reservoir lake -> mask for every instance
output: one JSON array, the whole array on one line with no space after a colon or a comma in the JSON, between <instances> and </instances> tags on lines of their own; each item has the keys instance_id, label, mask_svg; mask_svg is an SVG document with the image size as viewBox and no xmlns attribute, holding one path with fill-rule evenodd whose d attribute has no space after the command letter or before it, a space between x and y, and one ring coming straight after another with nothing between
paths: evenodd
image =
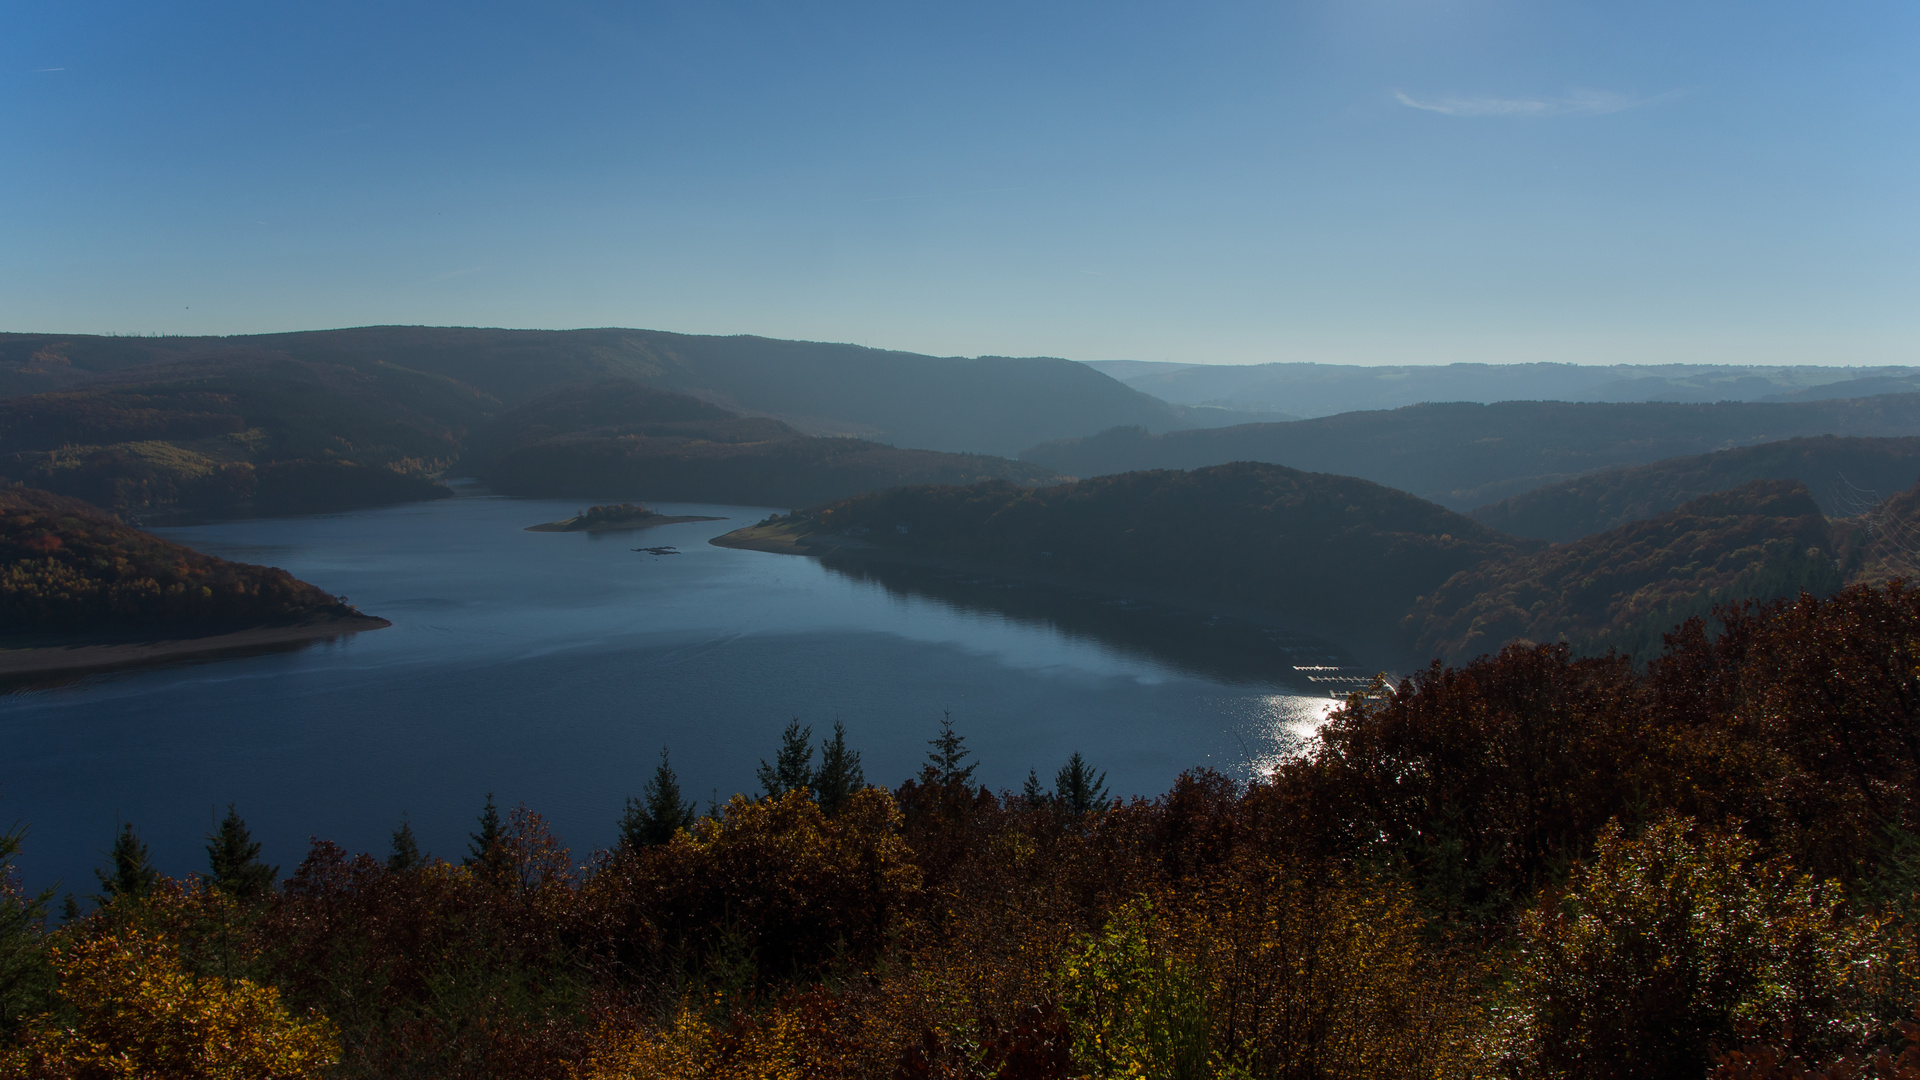
<instances>
[{"instance_id":1,"label":"reservoir lake","mask_svg":"<svg viewBox=\"0 0 1920 1080\"><path fill-rule=\"evenodd\" d=\"M666 746L686 793L701 802L755 789L755 769L796 716L820 737L841 721L870 782L892 786L917 773L945 711L965 738L982 783L1017 790L1034 768L1045 783L1075 750L1104 771L1115 796L1159 795L1183 770L1204 765L1244 780L1286 756L1368 669L1320 637L1129 601L930 570L839 566L811 558L712 547L708 539L767 517L769 509L660 503L661 513L724 517L623 533L531 533L524 527L573 516L581 503L468 494L441 501L334 515L242 521L154 530L167 538L228 559L278 566L394 623L391 627L277 652L124 671L0 694L0 828L16 822L30 829L18 861L26 886L87 894L121 820L133 823L162 871L176 876L205 869L205 835L232 801L271 861L290 873L315 837L385 856L392 830L405 818L427 851L458 860L488 791L504 809L522 803L546 816L578 860L613 842L624 800L640 792Z\"/></svg>"}]
</instances>

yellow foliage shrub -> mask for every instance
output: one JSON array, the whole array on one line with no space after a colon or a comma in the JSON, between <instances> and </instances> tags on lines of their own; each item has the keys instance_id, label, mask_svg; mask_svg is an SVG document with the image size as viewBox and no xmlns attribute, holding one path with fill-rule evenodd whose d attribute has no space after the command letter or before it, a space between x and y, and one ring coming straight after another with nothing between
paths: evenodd
<instances>
[{"instance_id":1,"label":"yellow foliage shrub","mask_svg":"<svg viewBox=\"0 0 1920 1080\"><path fill-rule=\"evenodd\" d=\"M0 1057L0 1076L37 1080L129 1080L164 1077L173 1080L296 1080L319 1076L338 1059L333 1025L324 1018L297 1019L288 1013L275 989L240 980L199 979L188 973L170 939L129 933L66 942L49 949L62 994L73 1010L70 1017L43 1016L28 1026L19 1044Z\"/></svg>"}]
</instances>

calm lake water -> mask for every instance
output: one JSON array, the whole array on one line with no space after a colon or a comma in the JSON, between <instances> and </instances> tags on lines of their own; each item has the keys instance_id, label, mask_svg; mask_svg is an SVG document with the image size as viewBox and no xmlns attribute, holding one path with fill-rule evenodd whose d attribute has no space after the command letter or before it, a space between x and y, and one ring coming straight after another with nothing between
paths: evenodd
<instances>
[{"instance_id":1,"label":"calm lake water","mask_svg":"<svg viewBox=\"0 0 1920 1080\"><path fill-rule=\"evenodd\" d=\"M169 538L226 558L281 566L395 625L293 651L89 677L67 686L0 695L0 826L18 820L31 828L20 863L27 883L85 893L120 820L133 821L165 873L203 869L205 832L233 800L272 860L290 871L314 836L381 853L404 814L428 850L457 858L486 793L543 812L578 856L611 842L624 799L639 792L665 745L688 793L701 798L753 790L755 768L794 716L821 732L842 721L871 781L892 785L917 772L944 709L950 711L989 786L1017 789L1033 767L1046 779L1076 749L1105 771L1116 795L1157 795L1185 768L1206 765L1243 778L1279 759L1322 716L1353 661L1322 640L1128 602L938 573L834 568L812 559L712 547L707 539L767 516L767 509L660 505L667 514L713 514L727 519L605 535L527 533L522 527L573 515L578 503L474 496L365 512L159 530Z\"/></svg>"}]
</instances>

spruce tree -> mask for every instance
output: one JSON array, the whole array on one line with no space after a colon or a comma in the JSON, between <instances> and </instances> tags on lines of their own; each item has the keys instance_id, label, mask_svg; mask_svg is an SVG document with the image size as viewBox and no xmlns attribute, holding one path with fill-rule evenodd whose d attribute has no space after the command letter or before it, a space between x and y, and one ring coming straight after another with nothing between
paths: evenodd
<instances>
[{"instance_id":1,"label":"spruce tree","mask_svg":"<svg viewBox=\"0 0 1920 1080\"><path fill-rule=\"evenodd\" d=\"M1085 814L1095 809L1104 809L1109 799L1104 772L1096 773L1077 750L1057 774L1054 797L1062 808L1076 815Z\"/></svg>"},{"instance_id":2,"label":"spruce tree","mask_svg":"<svg viewBox=\"0 0 1920 1080\"><path fill-rule=\"evenodd\" d=\"M501 838L503 830L493 793L489 791L486 795L485 803L479 818L480 830L470 835L469 856L463 860L463 865L469 868L488 863Z\"/></svg>"},{"instance_id":3,"label":"spruce tree","mask_svg":"<svg viewBox=\"0 0 1920 1080\"><path fill-rule=\"evenodd\" d=\"M17 853L25 831L18 829L0 836L0 1040L11 1036L26 1019L43 1013L55 1003L57 979L46 955L43 926L53 889L31 897L19 889L13 877L12 859Z\"/></svg>"},{"instance_id":4,"label":"spruce tree","mask_svg":"<svg viewBox=\"0 0 1920 1080\"><path fill-rule=\"evenodd\" d=\"M138 898L147 894L154 886L159 876L151 863L147 847L138 837L129 821L124 824L109 854L108 867L94 871L103 889L98 899L106 903L121 898Z\"/></svg>"},{"instance_id":5,"label":"spruce tree","mask_svg":"<svg viewBox=\"0 0 1920 1080\"><path fill-rule=\"evenodd\" d=\"M422 865L423 861L415 835L408 821L403 817L402 823L391 835L391 847L385 866L390 873L403 873Z\"/></svg>"},{"instance_id":6,"label":"spruce tree","mask_svg":"<svg viewBox=\"0 0 1920 1080\"><path fill-rule=\"evenodd\" d=\"M972 776L978 763L963 766L959 763L971 753L964 746L964 737L957 734L953 729L950 712L943 711L940 736L928 742L934 749L928 753L930 776L943 786L959 785L970 790L972 786Z\"/></svg>"},{"instance_id":7,"label":"spruce tree","mask_svg":"<svg viewBox=\"0 0 1920 1080\"><path fill-rule=\"evenodd\" d=\"M814 779L815 797L820 806L829 815L836 814L853 794L865 786L859 752L847 749L843 724L836 720L832 740L823 740L821 765Z\"/></svg>"},{"instance_id":8,"label":"spruce tree","mask_svg":"<svg viewBox=\"0 0 1920 1080\"><path fill-rule=\"evenodd\" d=\"M643 799L628 798L621 822L621 842L629 848L636 849L668 842L679 829L691 827L696 815L694 802L684 800L675 774L670 767L667 748L663 748L654 777L643 787Z\"/></svg>"},{"instance_id":9,"label":"spruce tree","mask_svg":"<svg viewBox=\"0 0 1920 1080\"><path fill-rule=\"evenodd\" d=\"M216 832L206 836L210 871L204 877L207 882L229 896L244 901L258 898L269 889L278 871L277 867L264 864L259 858L261 844L253 841L234 804L230 803L228 811Z\"/></svg>"},{"instance_id":10,"label":"spruce tree","mask_svg":"<svg viewBox=\"0 0 1920 1080\"><path fill-rule=\"evenodd\" d=\"M1023 790L1023 800L1029 809L1038 809L1051 803L1051 797L1042 787L1037 775L1037 771L1031 768Z\"/></svg>"},{"instance_id":11,"label":"spruce tree","mask_svg":"<svg viewBox=\"0 0 1920 1080\"><path fill-rule=\"evenodd\" d=\"M811 766L813 752L810 726L803 726L796 717L784 728L781 746L772 765L762 761L756 774L767 798L774 798L793 790L814 788L815 779Z\"/></svg>"}]
</instances>

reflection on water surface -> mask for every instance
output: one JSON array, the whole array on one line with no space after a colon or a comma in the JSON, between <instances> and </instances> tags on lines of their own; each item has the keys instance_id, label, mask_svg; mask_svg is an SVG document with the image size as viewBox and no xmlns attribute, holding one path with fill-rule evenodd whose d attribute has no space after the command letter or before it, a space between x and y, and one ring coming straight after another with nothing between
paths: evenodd
<instances>
[{"instance_id":1,"label":"reflection on water surface","mask_svg":"<svg viewBox=\"0 0 1920 1080\"><path fill-rule=\"evenodd\" d=\"M1031 767L1048 776L1075 750L1097 763L1118 795L1157 795L1184 769L1205 766L1245 778L1271 767L1313 721L1351 661L1331 644L1228 620L976 579L828 569L812 559L711 547L707 538L768 515L767 508L669 506L663 512L728 517L612 536L527 533L524 526L570 515L575 503L469 497L350 514L244 521L166 530L167 536L217 555L275 563L395 625L297 651L91 677L58 689L0 696L0 821L32 825L22 863L29 883L85 891L119 820L133 821L167 873L201 869L204 835L234 800L273 860L290 870L314 835L360 850L381 850L404 813L429 850L458 857L485 792L544 812L579 855L610 842L623 800L639 790L666 745L688 791L710 798L753 789L755 768L793 716L822 730L843 721L871 781L894 784L918 771L943 711L951 710L989 786L1017 789ZM633 548L670 546L680 554L661 558Z\"/></svg>"}]
</instances>

